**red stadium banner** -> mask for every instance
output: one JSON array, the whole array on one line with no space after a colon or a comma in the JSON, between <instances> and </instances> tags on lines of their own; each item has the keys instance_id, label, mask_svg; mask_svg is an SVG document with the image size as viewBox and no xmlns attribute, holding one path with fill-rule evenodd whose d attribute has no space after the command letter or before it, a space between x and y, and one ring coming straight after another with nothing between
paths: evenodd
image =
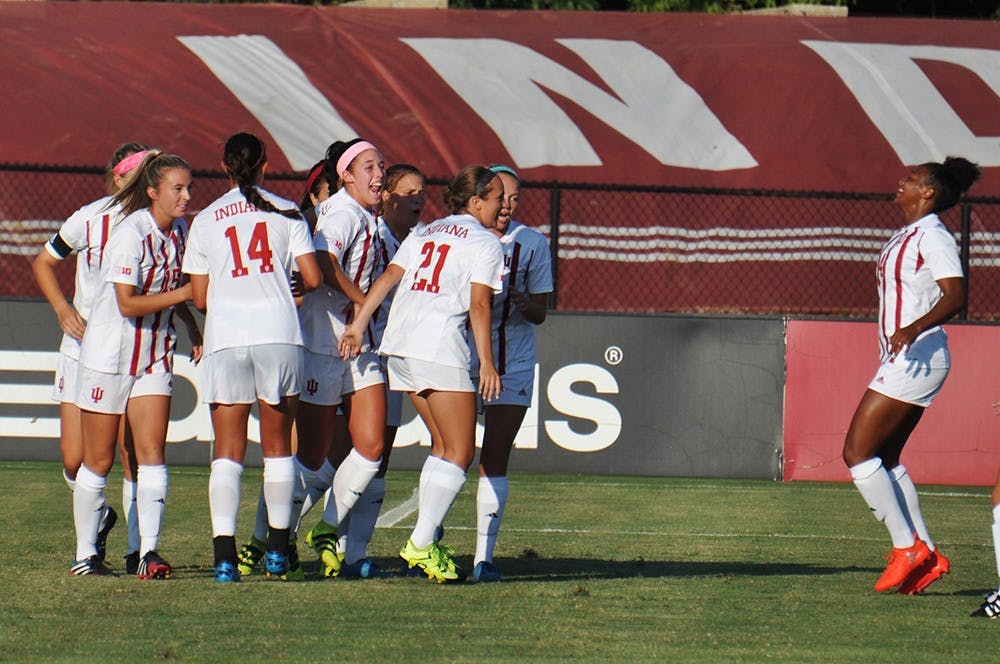
<instances>
[{"instance_id":1,"label":"red stadium banner","mask_svg":"<svg viewBox=\"0 0 1000 664\"><path fill-rule=\"evenodd\" d=\"M187 157L196 169L217 169L221 141L236 130L254 131L269 139L272 171L303 171L319 158L331 140L363 135L382 147L388 160L414 162L431 176L449 176L468 162L507 162L532 181L549 181L864 192L890 192L905 166L960 153L987 168L975 194L1000 196L1000 22L568 12L500 12L138 3L0 2L0 81L5 97L0 113L0 144L4 163L102 165L115 144L137 139Z\"/></svg>"},{"instance_id":2,"label":"red stadium banner","mask_svg":"<svg viewBox=\"0 0 1000 664\"><path fill-rule=\"evenodd\" d=\"M855 409L877 367L878 357L875 323L789 321L786 334L786 369L784 426L784 480L851 481L841 455L844 439ZM942 390L920 421L903 451L902 462L917 483L989 486L995 481L1000 465L1000 421L990 404L1000 400L1000 347L997 343L997 329L993 327L946 325L953 366Z\"/></svg>"},{"instance_id":3,"label":"red stadium banner","mask_svg":"<svg viewBox=\"0 0 1000 664\"><path fill-rule=\"evenodd\" d=\"M975 197L1000 195L1000 22L565 12L492 12L214 4L4 2L0 5L1 164L47 164L100 167L121 142L139 140L187 158L196 170L217 171L222 142L235 131L257 132L269 145L270 172L301 172L318 160L331 140L363 136L381 146L388 162L412 162L431 177L448 178L466 163L508 162L526 181L779 191L891 192L910 165L960 153L984 167ZM875 305L870 272L880 245L902 221L884 201L828 199L796 205L768 196L616 192L564 189L559 205L558 306L561 310L784 313L865 316ZM75 208L101 196L100 187L73 189L72 205L65 203L66 184L34 174L0 172L0 296L38 296L30 284L29 260ZM999 283L1000 206L981 205L971 212L972 315L987 321L1000 316L983 284ZM540 187L522 190L521 220L552 236L550 199ZM204 180L195 183L192 214L226 185ZM954 231L960 226L956 209L946 221Z\"/></svg>"}]
</instances>

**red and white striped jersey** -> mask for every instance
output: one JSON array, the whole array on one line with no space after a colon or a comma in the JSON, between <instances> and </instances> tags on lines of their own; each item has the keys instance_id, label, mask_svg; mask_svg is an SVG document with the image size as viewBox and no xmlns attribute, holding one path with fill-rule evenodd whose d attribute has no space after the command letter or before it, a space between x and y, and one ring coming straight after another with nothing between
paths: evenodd
<instances>
[{"instance_id":1,"label":"red and white striped jersey","mask_svg":"<svg viewBox=\"0 0 1000 664\"><path fill-rule=\"evenodd\" d=\"M317 252L328 252L340 265L347 276L366 294L386 263L384 246L377 230L377 223L371 212L365 209L342 188L317 207L317 221L313 239ZM324 285L314 291L306 294L299 312L305 347L313 353L339 355L337 344L353 308L351 300L338 289ZM361 350L370 350L372 329L369 325Z\"/></svg>"},{"instance_id":2,"label":"red and white striped jersey","mask_svg":"<svg viewBox=\"0 0 1000 664\"><path fill-rule=\"evenodd\" d=\"M74 252L78 253L75 271L75 288L73 298L73 306L85 320L89 319L92 306L101 284L101 272L105 247L122 218L120 205L113 205L113 197L107 196L80 208L69 217L57 233L45 244L45 248L54 258L61 260ZM74 359L79 359L80 341L64 333L59 351L63 354Z\"/></svg>"},{"instance_id":3,"label":"red and white striped jersey","mask_svg":"<svg viewBox=\"0 0 1000 664\"><path fill-rule=\"evenodd\" d=\"M173 351L176 343L172 308L144 316L124 318L119 310L114 284L119 283L135 286L138 295L164 292L177 288L181 282L181 268L188 230L184 219L175 219L166 231L160 231L148 208L135 212L122 221L105 249L101 288L95 300L82 344L80 360L84 366L102 372L127 375L168 372L172 370Z\"/></svg>"},{"instance_id":4,"label":"red and white striped jersey","mask_svg":"<svg viewBox=\"0 0 1000 664\"><path fill-rule=\"evenodd\" d=\"M879 340L881 362L889 359L889 340L896 330L908 325L930 311L942 295L937 281L945 278L964 277L955 239L935 214L930 214L906 226L895 233L881 251L876 272L879 295ZM941 326L935 326L924 331L917 339L937 331Z\"/></svg>"},{"instance_id":5,"label":"red and white striped jersey","mask_svg":"<svg viewBox=\"0 0 1000 664\"><path fill-rule=\"evenodd\" d=\"M183 262L184 272L209 276L208 296L204 338L204 353L208 354L224 348L271 344L302 344L302 338L290 284L290 276L297 256L313 253L314 249L308 227L304 219L293 219L276 213L259 210L247 201L238 188L234 188L202 210L193 220ZM280 210L298 209L295 204L258 188L259 193Z\"/></svg>"},{"instance_id":6,"label":"red and white striped jersey","mask_svg":"<svg viewBox=\"0 0 1000 664\"><path fill-rule=\"evenodd\" d=\"M393 301L379 352L384 355L392 355L417 359L441 365L469 369L470 354L466 338L466 324L471 301L472 283L486 284L495 294L502 289L503 255L498 239L470 215L453 215L427 225L416 227L401 245L391 262L404 270Z\"/></svg>"},{"instance_id":7,"label":"red and white striped jersey","mask_svg":"<svg viewBox=\"0 0 1000 664\"><path fill-rule=\"evenodd\" d=\"M493 298L491 332L494 362L500 375L533 369L536 361L534 331L535 325L526 320L512 299L510 289L513 288L527 295L549 293L553 291L551 256L545 237L537 231L519 222L512 220L499 240L503 251L505 264L502 293ZM469 342L472 359L472 375L478 375L478 359L473 339L469 337Z\"/></svg>"}]
</instances>

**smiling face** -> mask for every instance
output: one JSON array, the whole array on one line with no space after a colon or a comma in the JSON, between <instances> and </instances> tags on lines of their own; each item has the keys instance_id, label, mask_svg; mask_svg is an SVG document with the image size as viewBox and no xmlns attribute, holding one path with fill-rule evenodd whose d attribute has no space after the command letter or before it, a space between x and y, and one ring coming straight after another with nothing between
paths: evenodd
<instances>
[{"instance_id":1,"label":"smiling face","mask_svg":"<svg viewBox=\"0 0 1000 664\"><path fill-rule=\"evenodd\" d=\"M425 183L423 177L415 173L406 173L399 178L391 191L382 191L383 217L395 233L398 228L401 232L407 232L417 224L426 201L426 195L424 189Z\"/></svg>"},{"instance_id":2,"label":"smiling face","mask_svg":"<svg viewBox=\"0 0 1000 664\"><path fill-rule=\"evenodd\" d=\"M150 210L158 225L162 228L169 226L175 219L184 216L190 199L191 173L187 169L178 167L165 170L159 183L154 187L147 187L147 194L151 201Z\"/></svg>"},{"instance_id":3,"label":"smiling face","mask_svg":"<svg viewBox=\"0 0 1000 664\"><path fill-rule=\"evenodd\" d=\"M474 196L470 199L468 209L469 213L476 217L484 227L495 230L501 212L504 208L504 188L503 183L499 176L495 176L479 196Z\"/></svg>"},{"instance_id":4,"label":"smiling face","mask_svg":"<svg viewBox=\"0 0 1000 664\"><path fill-rule=\"evenodd\" d=\"M505 233L513 217L518 204L519 190L519 182L517 178L505 172L499 172L498 177L502 180L504 191L504 204L497 223L495 230L501 234Z\"/></svg>"},{"instance_id":5,"label":"smiling face","mask_svg":"<svg viewBox=\"0 0 1000 664\"><path fill-rule=\"evenodd\" d=\"M907 220L912 221L918 219L931 211L935 191L928 183L928 172L922 167L916 167L906 177L898 181L898 185L894 199L894 204L902 210Z\"/></svg>"},{"instance_id":6,"label":"smiling face","mask_svg":"<svg viewBox=\"0 0 1000 664\"><path fill-rule=\"evenodd\" d=\"M367 149L358 155L341 175L347 193L367 209L373 209L379 201L385 172L384 161L381 154L376 149Z\"/></svg>"}]
</instances>

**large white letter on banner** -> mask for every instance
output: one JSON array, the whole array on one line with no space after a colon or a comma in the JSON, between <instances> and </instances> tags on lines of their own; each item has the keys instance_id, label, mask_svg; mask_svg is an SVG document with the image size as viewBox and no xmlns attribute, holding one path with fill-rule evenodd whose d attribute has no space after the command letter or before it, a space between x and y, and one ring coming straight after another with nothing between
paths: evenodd
<instances>
[{"instance_id":1,"label":"large white letter on banner","mask_svg":"<svg viewBox=\"0 0 1000 664\"><path fill-rule=\"evenodd\" d=\"M916 164L932 161L939 161L949 154L961 155L983 166L1000 166L1000 136L976 136L967 126L914 61L918 59L941 61L959 65L976 73L996 94L1000 96L1000 50L912 45L898 45L803 41L832 67L858 100L871 120L883 134L904 164Z\"/></svg>"},{"instance_id":2,"label":"large white letter on banner","mask_svg":"<svg viewBox=\"0 0 1000 664\"><path fill-rule=\"evenodd\" d=\"M307 170L323 155L322 150L332 139L353 137L357 134L307 78L301 68L267 37L256 35L232 36L178 36L178 40L194 53L268 131L284 154L293 170Z\"/></svg>"},{"instance_id":3,"label":"large white letter on banner","mask_svg":"<svg viewBox=\"0 0 1000 664\"><path fill-rule=\"evenodd\" d=\"M563 66L522 45L499 39L410 38L401 40L417 51L498 136L518 167L600 165L602 162L580 130L549 96L545 89L568 99L631 140L665 165L716 171L750 168L758 165L748 150L726 129L693 88L686 84L660 56L634 42L596 39L562 39L557 41L585 60L615 94L610 94Z\"/></svg>"}]
</instances>

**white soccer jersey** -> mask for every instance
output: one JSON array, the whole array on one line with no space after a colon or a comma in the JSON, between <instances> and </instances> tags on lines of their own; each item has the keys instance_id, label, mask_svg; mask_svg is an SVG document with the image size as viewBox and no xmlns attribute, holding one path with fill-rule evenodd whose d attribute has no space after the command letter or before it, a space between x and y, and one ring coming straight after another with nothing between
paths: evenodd
<instances>
[{"instance_id":1,"label":"white soccer jersey","mask_svg":"<svg viewBox=\"0 0 1000 664\"><path fill-rule=\"evenodd\" d=\"M89 319L91 308L101 284L100 279L104 250L112 234L122 219L121 207L113 204L113 197L106 196L79 209L68 218L57 233L45 244L45 248L55 259L62 260L74 251L78 253L75 271L75 287L73 299L73 306L85 320ZM64 333L59 351L75 360L79 358L80 341Z\"/></svg>"},{"instance_id":2,"label":"white soccer jersey","mask_svg":"<svg viewBox=\"0 0 1000 664\"><path fill-rule=\"evenodd\" d=\"M504 254L505 267L502 293L493 299L492 318L492 337L494 360L501 375L534 368L535 354L534 324L526 320L511 298L510 291L512 287L521 292L530 295L552 292L553 288L550 251L545 238L541 233L519 222L512 220L503 236L499 238ZM475 353L474 345L470 341L470 346Z\"/></svg>"},{"instance_id":3,"label":"white soccer jersey","mask_svg":"<svg viewBox=\"0 0 1000 664\"><path fill-rule=\"evenodd\" d=\"M120 283L136 286L138 294L166 292L180 286L182 272L181 267L187 235L187 223L182 219L175 219L165 232L158 228L147 207L135 212L122 221L105 249L101 288L94 302L81 349L80 361L85 367L106 373L135 375L171 371L176 336L173 326L173 308L140 317L126 318L121 315L113 284Z\"/></svg>"},{"instance_id":4,"label":"white soccer jersey","mask_svg":"<svg viewBox=\"0 0 1000 664\"><path fill-rule=\"evenodd\" d=\"M236 187L204 208L192 223L183 262L184 273L209 275L209 281L204 338L204 353L208 354L224 348L272 344L303 344L289 278L297 257L315 252L306 221L256 209L244 197ZM261 194L279 210L297 210L295 204L258 188Z\"/></svg>"},{"instance_id":5,"label":"white soccer jersey","mask_svg":"<svg viewBox=\"0 0 1000 664\"><path fill-rule=\"evenodd\" d=\"M889 359L889 339L896 330L908 325L930 311L942 295L937 281L944 278L964 277L955 240L935 213L930 214L897 231L882 249L877 266L877 281L879 293L879 338L881 361ZM918 339L939 330L939 325L923 331Z\"/></svg>"},{"instance_id":6,"label":"white soccer jersey","mask_svg":"<svg viewBox=\"0 0 1000 664\"><path fill-rule=\"evenodd\" d=\"M379 276L383 273L398 250L401 243L393 234L385 220L380 217L376 226L384 248L384 265L378 269ZM396 286L389 292L381 304L374 317L373 326L373 346L377 346L381 343L392 302L396 291Z\"/></svg>"},{"instance_id":7,"label":"white soccer jersey","mask_svg":"<svg viewBox=\"0 0 1000 664\"><path fill-rule=\"evenodd\" d=\"M341 189L317 207L317 221L313 239L316 250L328 252L338 262L345 273L363 292L367 292L385 264L385 250L378 232L374 216L353 199L345 190ZM312 352L319 354L339 354L338 341L354 305L347 296L338 289L325 285L305 295L299 312L305 347ZM361 350L370 350L371 330L370 326Z\"/></svg>"},{"instance_id":8,"label":"white soccer jersey","mask_svg":"<svg viewBox=\"0 0 1000 664\"><path fill-rule=\"evenodd\" d=\"M487 285L496 293L502 289L503 255L498 239L470 215L453 215L414 230L401 245L391 262L406 271L398 285L379 352L384 355L414 358L442 365L468 369L470 357L465 331L470 306L472 282Z\"/></svg>"}]
</instances>

